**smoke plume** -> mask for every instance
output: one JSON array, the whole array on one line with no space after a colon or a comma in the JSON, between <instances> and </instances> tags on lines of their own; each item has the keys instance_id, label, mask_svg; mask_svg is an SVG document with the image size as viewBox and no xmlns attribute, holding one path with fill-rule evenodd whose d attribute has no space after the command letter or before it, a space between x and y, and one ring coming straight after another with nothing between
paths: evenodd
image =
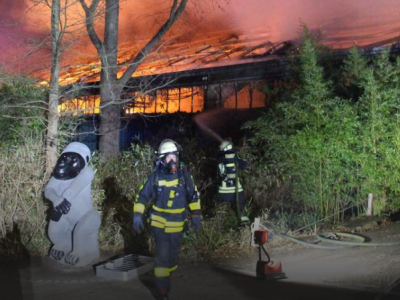
<instances>
[{"instance_id":1,"label":"smoke plume","mask_svg":"<svg viewBox=\"0 0 400 300\"><path fill-rule=\"evenodd\" d=\"M297 38L302 24L307 25L311 30L320 32L326 44L338 48L345 48L354 45L365 45L386 39L398 38L400 31L400 1L394 0L210 0L206 1L190 0L187 9L182 17L167 35L166 40L185 42L209 38L216 32L224 32L243 36L260 34L273 43L285 40L292 40ZM42 6L33 7L33 0L0 0L0 66L6 69L21 72L48 68L50 61L50 9ZM151 38L167 18L172 0L120 1L120 27L119 38L121 47L131 48L133 52L138 51L147 39ZM70 31L67 41L74 41L69 51L65 51L62 59L63 65L87 63L95 59L96 51L88 38L82 23L84 14L78 3L71 7L75 23L80 19L81 25ZM101 37L102 27L101 22L96 29Z\"/></svg>"}]
</instances>

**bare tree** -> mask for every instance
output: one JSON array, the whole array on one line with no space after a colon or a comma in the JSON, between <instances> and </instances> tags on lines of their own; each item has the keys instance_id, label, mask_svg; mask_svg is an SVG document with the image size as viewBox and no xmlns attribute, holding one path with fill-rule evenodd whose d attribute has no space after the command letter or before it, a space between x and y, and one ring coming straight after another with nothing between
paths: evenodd
<instances>
[{"instance_id":1,"label":"bare tree","mask_svg":"<svg viewBox=\"0 0 400 300\"><path fill-rule=\"evenodd\" d=\"M60 11L61 9L60 4L60 0L52 0L51 7L51 25L52 47L52 57L49 92L48 113L48 119L46 143L46 173L49 177L57 159L57 149L58 143L57 139L58 131L58 124L59 120L58 113L59 91L60 58L61 52L60 47L62 35L60 28L61 22Z\"/></svg>"},{"instance_id":2,"label":"bare tree","mask_svg":"<svg viewBox=\"0 0 400 300\"><path fill-rule=\"evenodd\" d=\"M104 31L104 38L102 41L96 32L94 24L97 10L99 6L100 0L90 0L92 1L79 0L86 16L86 27L90 38L96 49L101 62L101 70L100 91L101 103L100 126L99 130L100 136L99 149L104 157L109 157L119 155L120 112L120 107L117 103L121 96L124 87L143 60L165 35L172 26L179 18L185 9L189 0L172 0L172 2L168 18L158 31L138 53L133 59L131 63L120 78L117 77L118 66L117 62L118 42L118 29L120 5L120 0L105 0ZM90 1L90 6L85 3Z\"/></svg>"},{"instance_id":3,"label":"bare tree","mask_svg":"<svg viewBox=\"0 0 400 300\"><path fill-rule=\"evenodd\" d=\"M31 0L30 5L25 13L27 14L39 6L44 5L51 9L51 39L52 59L48 98L47 101L34 99L20 99L2 105L3 117L10 118L12 114L4 116L4 112L8 112L13 110L34 108L47 111L46 154L46 176L49 176L57 160L57 147L58 143L57 139L58 133L58 124L59 120L58 115L59 87L60 59L61 52L60 47L62 36L63 35L61 17L61 0ZM30 51L25 55L27 56L46 47L48 42L48 37L35 44L35 49ZM65 4L67 4L69 0L64 0ZM24 118L23 114L20 119ZM36 116L40 118L42 116Z\"/></svg>"},{"instance_id":4,"label":"bare tree","mask_svg":"<svg viewBox=\"0 0 400 300\"><path fill-rule=\"evenodd\" d=\"M33 7L44 5L50 8L51 12L51 49L52 53L51 60L51 68L49 86L49 92L47 108L47 122L46 145L46 177L50 176L58 157L59 133L59 118L58 109L59 101L61 97L60 92L60 84L59 82L61 65L60 67L61 56L64 48L72 42L70 41L65 41L65 36L71 28L79 27L79 21L74 20L74 18L69 18L70 13L70 9L74 7L74 3L77 3L77 0L32 0Z\"/></svg>"}]
</instances>

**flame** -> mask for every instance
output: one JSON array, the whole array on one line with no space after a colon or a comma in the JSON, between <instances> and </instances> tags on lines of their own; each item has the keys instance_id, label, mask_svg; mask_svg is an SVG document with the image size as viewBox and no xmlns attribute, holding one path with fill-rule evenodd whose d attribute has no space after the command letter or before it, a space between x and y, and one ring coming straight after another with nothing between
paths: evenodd
<instances>
[{"instance_id":1,"label":"flame","mask_svg":"<svg viewBox=\"0 0 400 300\"><path fill-rule=\"evenodd\" d=\"M66 115L71 115L76 116L84 114L100 114L100 96L87 96L83 97L71 99L64 99L58 106L58 114L63 116Z\"/></svg>"},{"instance_id":2,"label":"flame","mask_svg":"<svg viewBox=\"0 0 400 300\"><path fill-rule=\"evenodd\" d=\"M139 93L134 93L134 99L133 103L127 103L125 110L125 114L144 113L150 114L183 112L192 113L203 111L204 107L204 90L197 87L187 88L165 89L157 90L155 96L149 95L139 95Z\"/></svg>"},{"instance_id":3,"label":"flame","mask_svg":"<svg viewBox=\"0 0 400 300\"><path fill-rule=\"evenodd\" d=\"M171 89L161 89L156 91L154 95L137 92L132 92L123 108L123 112L127 115L139 113L152 114L159 114L180 112L193 113L201 112L204 110L205 90L199 87L190 87L188 88L183 87ZM260 87L255 84L247 84L238 89L235 84L225 84L224 91L223 100L221 104L221 108L232 109L240 109L265 107L267 99L265 93L261 93ZM101 110L100 102L100 98L97 94L96 96L87 96L71 99L64 99L58 107L58 114L63 115L99 114Z\"/></svg>"},{"instance_id":4,"label":"flame","mask_svg":"<svg viewBox=\"0 0 400 300\"><path fill-rule=\"evenodd\" d=\"M266 98L266 94L261 92L259 87L254 86L253 83L245 86L237 92L237 97L236 93L232 92L232 95L225 97L223 103L223 108L230 109L239 109L254 108L258 108L265 107L267 99Z\"/></svg>"},{"instance_id":5,"label":"flame","mask_svg":"<svg viewBox=\"0 0 400 300\"><path fill-rule=\"evenodd\" d=\"M155 95L143 94L139 92L135 92L131 94L131 101L127 102L124 108L124 113L128 115L131 114L138 113L155 114L181 112L193 113L203 111L204 107L204 90L197 87L191 88L182 88L158 90ZM100 104L100 96L87 96L71 99L64 99L58 107L58 112L61 116L67 114L75 116L83 114L99 114L101 109Z\"/></svg>"},{"instance_id":6,"label":"flame","mask_svg":"<svg viewBox=\"0 0 400 300\"><path fill-rule=\"evenodd\" d=\"M319 30L322 34L324 43L334 48L347 48L355 45L362 46L384 42L388 44L398 41L400 29L400 2L396 0L331 0L327 1L315 0L294 1L290 0L219 0L217 1L190 1L186 13L175 26L163 42L163 47L159 48L146 59L140 70L133 75L140 76L226 64L246 62L244 53L254 47L266 42L265 47L255 48L253 54L262 55L268 51L268 45L276 45L284 41L295 40L299 32L300 24L306 24L312 31ZM50 63L49 32L50 9L38 6L28 10L34 0L12 0L0 4L1 25L0 48L0 64L10 70L31 72L34 77L48 81L48 76ZM146 1L121 1L120 18L120 38L119 61L121 65L120 74L124 71L124 65L130 61L150 37L156 32L168 13L171 1L158 0ZM74 41L64 53L62 59L63 69L60 80L61 85L84 82L93 82L99 80L100 65L96 56L95 50L88 38L82 23L83 12L79 4L75 3L70 6L68 18L75 27L69 28L67 36L68 42ZM97 30L100 35L104 24L98 23Z\"/></svg>"},{"instance_id":7,"label":"flame","mask_svg":"<svg viewBox=\"0 0 400 300\"><path fill-rule=\"evenodd\" d=\"M399 43L400 23L400 1L394 0L304 0L300 1L288 0L220 0L216 1L190 1L191 6L156 49L148 55L133 76L137 77L178 72L188 70L277 59L277 52L288 45L287 40L296 43L301 24L306 24L311 31L317 31L321 33L323 43L335 49L347 49L353 46L388 46ZM34 0L13 0L0 3L0 14L3 20L0 26L0 65L9 70L30 72L43 85L48 85L50 65L49 29L50 9L26 10ZM122 76L129 64L149 38L156 32L168 13L171 0L149 0L147 1L121 1L118 61L119 65L118 76ZM71 27L66 36L65 47L73 40L63 53L60 80L62 86L73 84L98 82L100 78L101 66L98 58L82 24ZM204 91L200 88L163 89L154 95L142 94L133 95L134 105L127 105L124 109L125 113L145 112L154 113L182 111L189 112L202 111L204 104ZM262 106L267 99L250 85L224 96L223 106L232 108L257 107ZM96 113L100 111L98 99L78 98L68 104L64 101L59 108L60 113L69 109L75 113ZM70 6L70 22L82 21L83 12L78 3ZM96 30L101 34L104 24L98 23ZM216 2L220 7L213 6Z\"/></svg>"}]
</instances>

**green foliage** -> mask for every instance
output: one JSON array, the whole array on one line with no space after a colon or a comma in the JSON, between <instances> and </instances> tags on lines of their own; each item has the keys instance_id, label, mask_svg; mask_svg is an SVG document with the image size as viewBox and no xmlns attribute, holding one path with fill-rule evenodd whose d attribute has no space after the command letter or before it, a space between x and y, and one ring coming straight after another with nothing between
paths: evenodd
<instances>
[{"instance_id":1,"label":"green foliage","mask_svg":"<svg viewBox=\"0 0 400 300\"><path fill-rule=\"evenodd\" d=\"M28 252L35 252L46 253L51 245L47 236L46 227L48 222L47 203L43 197L43 191L46 184L44 176L44 144L40 136L33 135L28 139L27 135L14 146L0 147L0 175L1 181L0 188L0 254L5 255L12 253L24 255ZM95 171L95 176L92 186L93 201L95 208L99 210L102 220L102 224L99 233L99 243L102 250L134 252L146 254L151 253L153 245L149 228L139 235L135 234L132 228L132 206L141 185L153 169L154 155L154 149L147 145L134 145L127 151L123 152L121 156L105 160L95 152L90 163ZM204 228L200 233L191 235L184 243L184 253L199 250L201 257L210 257L225 256L229 254L228 248L237 250L244 253L249 250L248 245L248 232L232 230L233 222L237 221L233 212L229 209L225 217L207 218L203 222ZM210 186L211 178L201 182L203 170L205 159L204 153L200 151L194 140L190 140L185 144L190 168L201 193ZM246 241L240 239L246 236Z\"/></svg>"},{"instance_id":2,"label":"green foliage","mask_svg":"<svg viewBox=\"0 0 400 300\"><path fill-rule=\"evenodd\" d=\"M400 129L399 125L400 67L399 60L392 64L387 52L376 58L373 62L369 63L353 49L346 65L346 71L352 75L352 82L360 91L361 95L358 100L356 108L360 123L359 134L360 138L357 151L358 155L356 162L359 168L357 173L360 178L360 190L363 195L373 192L375 199L375 212L380 213L384 210L396 210L400 205L400 165L398 161Z\"/></svg>"},{"instance_id":3,"label":"green foliage","mask_svg":"<svg viewBox=\"0 0 400 300\"><path fill-rule=\"evenodd\" d=\"M345 209L354 206L362 208L365 204L369 192L375 195L375 212L380 213L385 210L398 208L400 203L399 193L400 177L398 157L399 147L399 63L393 64L386 52L371 63L360 56L356 50L352 50L341 75L346 81L347 94L356 97L352 99L342 99L335 95L334 87L319 60L319 48L306 32L297 63L295 81L291 85L297 87L285 98L280 99L276 106L259 119L249 123L244 127L253 131L249 140L251 152L248 156L252 162L252 175L246 188L251 191L256 203L263 207L270 206L281 212L310 214L317 218L339 221Z\"/></svg>"},{"instance_id":4,"label":"green foliage","mask_svg":"<svg viewBox=\"0 0 400 300\"><path fill-rule=\"evenodd\" d=\"M130 149L122 153L121 156L107 159L104 159L95 154L91 162L96 173L93 183L93 201L95 206L101 211L102 223L99 235L99 241L103 249L124 249L127 251L147 251L148 247L147 242L149 235L137 235L133 232L132 225L132 212L133 204L140 187L151 172L153 167L154 155L153 149L147 145L132 145Z\"/></svg>"},{"instance_id":5,"label":"green foliage","mask_svg":"<svg viewBox=\"0 0 400 300\"><path fill-rule=\"evenodd\" d=\"M193 138L190 139L187 139L181 143L183 149L183 153L182 158L186 167L189 171L193 178L195 184L199 193L200 193L203 213L207 213L207 211L213 207L212 191L212 186L216 184L215 182L215 178L210 177L215 168L215 164L214 157L207 153L208 148L203 146L200 142Z\"/></svg>"},{"instance_id":6,"label":"green foliage","mask_svg":"<svg viewBox=\"0 0 400 300\"><path fill-rule=\"evenodd\" d=\"M250 248L251 234L249 227L237 227L237 216L228 203L222 203L216 206L211 217L203 219L202 224L202 229L197 232L190 231L185 234L182 243L182 257L188 252L195 251L198 255L204 259L210 260L229 257L234 257L246 255L252 252L252 248Z\"/></svg>"},{"instance_id":7,"label":"green foliage","mask_svg":"<svg viewBox=\"0 0 400 300\"><path fill-rule=\"evenodd\" d=\"M1 74L0 101L1 112L0 117L0 242L0 256L11 257L13 253L17 256L24 255L29 251L38 252L46 251L50 243L45 235L46 215L46 206L43 202L44 168L45 164L43 134L45 127L44 116L44 90L35 86L35 83L25 78Z\"/></svg>"},{"instance_id":8,"label":"green foliage","mask_svg":"<svg viewBox=\"0 0 400 300\"><path fill-rule=\"evenodd\" d=\"M110 250L123 249L127 252L152 253L154 247L149 224L143 234L137 235L132 228L132 206L141 185L153 169L154 155L154 149L147 145L134 145L127 151L123 152L120 157L105 160L95 154L92 160L92 164L96 172L92 190L94 205L101 211L102 223L99 234L99 241L101 248ZM231 228L237 228L237 218L234 212L228 207L220 206L216 214L208 209L203 209L208 211L214 216L203 219L203 229L199 232L186 234L183 243L183 255L192 251L198 252L201 257L206 258L216 257L221 255L226 256L221 249L232 248L241 253L245 253L249 251L248 245L250 240L248 233L240 232ZM200 182L204 160L203 152L198 150L199 148L192 139L186 142L184 149L187 155L191 157L187 166L192 174L201 194L204 193L204 189L209 187L210 179ZM238 244L244 237L246 241L242 241Z\"/></svg>"},{"instance_id":9,"label":"green foliage","mask_svg":"<svg viewBox=\"0 0 400 300\"><path fill-rule=\"evenodd\" d=\"M293 209L301 204L303 211L316 212L322 217L343 208L349 201L347 185L351 180L352 173L344 170L351 170L351 158L353 154L350 145L354 143L355 132L358 125L357 120L353 119L354 110L348 103L334 96L330 82L324 79L324 72L318 61L317 49L313 41L306 36L300 50L298 72L299 82L290 97L278 103L275 108L263 117L249 124L248 128L253 129L254 135L250 141L253 145L267 146L258 169L259 176L266 176L275 180L269 180L267 185L273 190L284 187L286 193L284 197L288 209Z\"/></svg>"},{"instance_id":10,"label":"green foliage","mask_svg":"<svg viewBox=\"0 0 400 300\"><path fill-rule=\"evenodd\" d=\"M45 121L45 90L36 86L35 82L25 78L2 74L0 93L0 106L1 110L0 117L0 138L2 142L2 145L11 144L24 138L24 135L39 134L45 129Z\"/></svg>"},{"instance_id":11,"label":"green foliage","mask_svg":"<svg viewBox=\"0 0 400 300\"><path fill-rule=\"evenodd\" d=\"M48 248L50 244L45 233L47 220L45 212L47 208L43 201L43 190L45 182L44 173L44 165L43 144L36 136L32 138L27 137L16 146L8 148L4 146L0 148L0 236L1 243L0 248L0 255L10 256L13 252L17 255L28 250L34 252L45 252Z\"/></svg>"}]
</instances>

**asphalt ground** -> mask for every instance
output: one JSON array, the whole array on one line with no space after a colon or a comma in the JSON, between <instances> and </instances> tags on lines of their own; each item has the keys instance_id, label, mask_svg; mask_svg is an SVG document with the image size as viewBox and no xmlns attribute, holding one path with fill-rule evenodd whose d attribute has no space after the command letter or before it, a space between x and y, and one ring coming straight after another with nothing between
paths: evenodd
<instances>
[{"instance_id":1,"label":"asphalt ground","mask_svg":"<svg viewBox=\"0 0 400 300\"><path fill-rule=\"evenodd\" d=\"M183 262L172 276L172 288L170 299L188 299L192 300L203 299L212 300L235 299L324 299L385 300L400 299L400 246L370 247L354 247L343 249L328 250L296 245L290 242L286 242L279 246L264 245L272 260L281 262L286 278L273 281L256 280L255 269L258 258L257 251L250 257L221 260L213 263L199 262ZM0 300L42 300L46 299L63 300L149 299L155 299L155 294L152 273L148 272L138 277L125 281L105 278L96 276L95 267L115 255L111 253L102 253L101 257L92 265L76 268L61 265L46 256L36 257L21 261L12 261L0 264ZM400 241L400 222L387 227L363 233L376 242Z\"/></svg>"}]
</instances>

